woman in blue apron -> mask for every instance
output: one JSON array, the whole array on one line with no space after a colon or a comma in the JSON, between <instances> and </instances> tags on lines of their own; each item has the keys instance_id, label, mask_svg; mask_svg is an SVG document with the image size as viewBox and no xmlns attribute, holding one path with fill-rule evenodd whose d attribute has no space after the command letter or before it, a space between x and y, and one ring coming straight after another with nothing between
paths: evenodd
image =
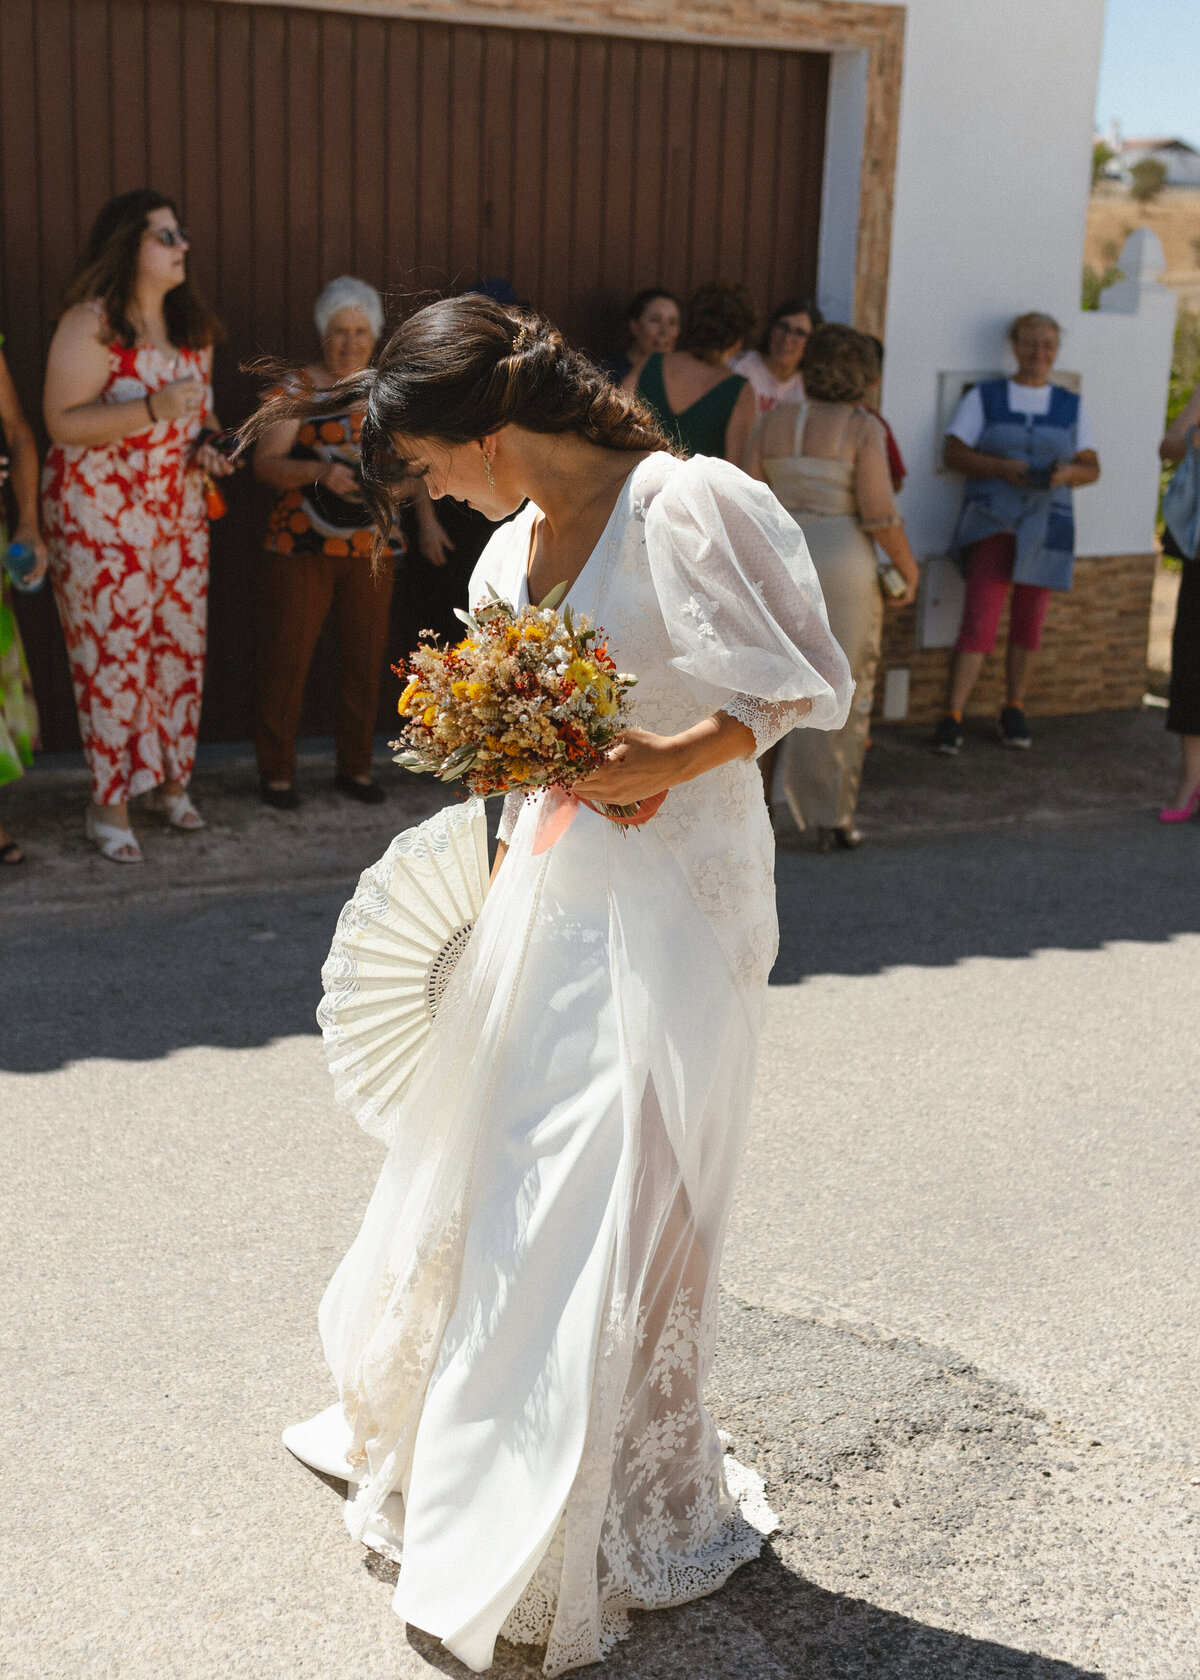
<instances>
[{"instance_id":1,"label":"woman in blue apron","mask_svg":"<svg viewBox=\"0 0 1200 1680\"><path fill-rule=\"evenodd\" d=\"M1049 316L1027 312L1012 323L1008 335L1018 366L1015 376L985 381L965 393L947 431L944 459L947 470L963 473L967 481L952 550L967 583L947 711L938 724L933 746L942 753L955 754L963 744L962 716L987 655L993 650L1005 598L1012 594L1006 665L1006 699L998 723L999 739L1007 747L1028 748L1032 742L1023 707L1030 654L1038 649L1051 590L1070 590L1074 559L1073 489L1097 481L1100 471L1093 434L1077 394L1049 381L1060 343L1059 325Z\"/></svg>"}]
</instances>

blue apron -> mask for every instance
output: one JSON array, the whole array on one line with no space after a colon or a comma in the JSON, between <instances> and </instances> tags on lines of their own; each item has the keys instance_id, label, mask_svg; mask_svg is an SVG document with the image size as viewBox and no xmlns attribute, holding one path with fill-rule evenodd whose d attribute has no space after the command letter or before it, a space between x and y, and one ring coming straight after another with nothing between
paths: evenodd
<instances>
[{"instance_id":1,"label":"blue apron","mask_svg":"<svg viewBox=\"0 0 1200 1680\"><path fill-rule=\"evenodd\" d=\"M965 574L969 545L1001 532L1015 532L1017 543L1013 582L1066 590L1071 587L1074 559L1074 524L1072 491L1063 485L1050 490L1022 489L1000 479L968 479L952 545L953 556ZM981 453L1029 461L1033 467L1066 463L1076 456L1080 397L1060 386L1052 386L1049 410L1044 416L1025 415L1009 408L1007 378L984 381L979 387L986 426L975 447Z\"/></svg>"}]
</instances>

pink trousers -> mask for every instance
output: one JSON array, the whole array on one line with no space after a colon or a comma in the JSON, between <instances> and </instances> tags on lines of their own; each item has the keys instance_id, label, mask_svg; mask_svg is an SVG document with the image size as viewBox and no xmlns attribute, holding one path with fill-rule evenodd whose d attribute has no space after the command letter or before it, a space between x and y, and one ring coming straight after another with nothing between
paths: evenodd
<instances>
[{"instance_id":1,"label":"pink trousers","mask_svg":"<svg viewBox=\"0 0 1200 1680\"><path fill-rule=\"evenodd\" d=\"M968 550L968 566L962 622L956 648L958 652L988 654L993 651L1005 599L1011 585L1012 595L1008 644L1031 651L1040 649L1042 630L1051 591L1045 586L1011 583L1016 554L1016 533L1001 532L972 544Z\"/></svg>"}]
</instances>

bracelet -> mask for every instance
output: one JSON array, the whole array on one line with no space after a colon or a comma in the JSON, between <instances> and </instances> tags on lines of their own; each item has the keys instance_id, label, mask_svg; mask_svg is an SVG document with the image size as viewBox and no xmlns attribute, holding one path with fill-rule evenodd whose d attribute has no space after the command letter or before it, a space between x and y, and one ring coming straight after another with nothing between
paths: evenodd
<instances>
[{"instance_id":1,"label":"bracelet","mask_svg":"<svg viewBox=\"0 0 1200 1680\"><path fill-rule=\"evenodd\" d=\"M152 424L157 424L158 420L152 405L152 392L147 391L143 399Z\"/></svg>"}]
</instances>

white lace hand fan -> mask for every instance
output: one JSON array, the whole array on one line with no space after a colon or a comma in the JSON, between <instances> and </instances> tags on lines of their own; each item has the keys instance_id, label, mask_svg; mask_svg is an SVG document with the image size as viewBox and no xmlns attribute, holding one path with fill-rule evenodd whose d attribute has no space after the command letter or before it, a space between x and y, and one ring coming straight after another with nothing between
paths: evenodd
<instances>
[{"instance_id":1,"label":"white lace hand fan","mask_svg":"<svg viewBox=\"0 0 1200 1680\"><path fill-rule=\"evenodd\" d=\"M446 986L467 943L486 894L488 873L486 821L482 799L464 804L449 806L395 838L379 861L363 872L352 899L343 907L322 973L325 995L317 1011L338 1098L369 1133L383 1135L411 1078Z\"/></svg>"}]
</instances>

